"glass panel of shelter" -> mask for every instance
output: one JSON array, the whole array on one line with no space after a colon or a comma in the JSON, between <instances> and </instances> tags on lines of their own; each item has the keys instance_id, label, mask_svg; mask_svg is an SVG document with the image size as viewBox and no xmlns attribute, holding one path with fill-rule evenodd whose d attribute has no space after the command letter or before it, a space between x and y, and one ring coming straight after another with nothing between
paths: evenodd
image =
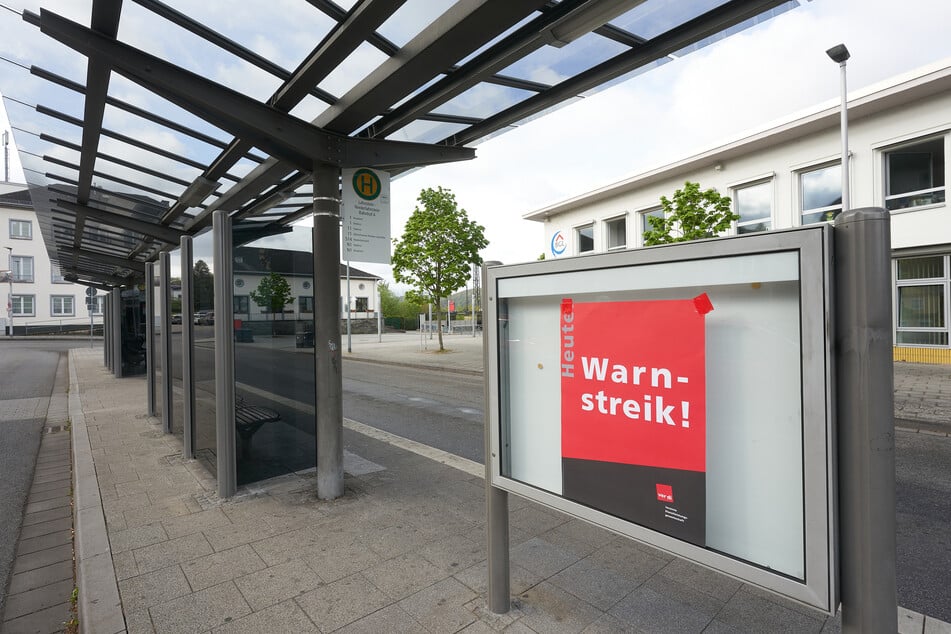
<instances>
[{"instance_id":1,"label":"glass panel of shelter","mask_svg":"<svg viewBox=\"0 0 951 634\"><path fill-rule=\"evenodd\" d=\"M214 314L213 236L211 231L194 237L192 260L192 291L194 315L193 320L194 346L192 350L193 373L192 380L195 397L195 406L193 411L195 440L195 456L214 477L217 473L216 395L215 344L213 324L208 324L208 313Z\"/></svg>"},{"instance_id":2,"label":"glass panel of shelter","mask_svg":"<svg viewBox=\"0 0 951 634\"><path fill-rule=\"evenodd\" d=\"M171 339L171 358L166 369L171 375L172 396L171 429L173 434L181 434L183 430L184 403L183 366L182 350L183 342L183 333L181 297L181 249L176 249L170 252L170 271L171 311L170 330L168 335Z\"/></svg>"},{"instance_id":3,"label":"glass panel of shelter","mask_svg":"<svg viewBox=\"0 0 951 634\"><path fill-rule=\"evenodd\" d=\"M238 242L238 235L247 236L247 231L234 231L232 288L247 296L246 313L234 315L234 355L237 482L239 486L284 474L314 467L316 462L314 314L302 309L300 298L313 296L313 252L311 227L297 226L289 233L259 239L243 244Z\"/></svg>"},{"instance_id":4,"label":"glass panel of shelter","mask_svg":"<svg viewBox=\"0 0 951 634\"><path fill-rule=\"evenodd\" d=\"M154 369L153 377L154 383L153 387L155 396L154 402L155 406L155 416L160 419L169 413L163 412L162 385L164 359L162 352L162 337L163 333L162 322L162 281L161 267L157 261L154 267L153 287L148 291L152 293L152 313L150 317L152 321L152 365Z\"/></svg>"}]
</instances>

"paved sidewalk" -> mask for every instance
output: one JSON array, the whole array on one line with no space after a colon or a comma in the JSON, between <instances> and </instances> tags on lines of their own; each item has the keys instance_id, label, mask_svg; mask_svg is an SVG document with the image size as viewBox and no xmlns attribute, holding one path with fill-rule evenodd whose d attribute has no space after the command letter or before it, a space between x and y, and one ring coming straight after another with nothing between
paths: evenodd
<instances>
[{"instance_id":1,"label":"paved sidewalk","mask_svg":"<svg viewBox=\"0 0 951 634\"><path fill-rule=\"evenodd\" d=\"M332 502L316 501L313 471L280 478L243 490L233 500L217 500L213 481L195 461L182 461L180 438L163 434L158 420L144 415L145 383L140 379L115 380L101 365L101 351L72 350L70 408L78 454L86 448L97 495L88 490L78 497L82 515L96 519L94 496L101 502L101 533L79 526L77 540L105 544L88 552L105 556L112 568L109 580L87 575L80 599L84 632L471 632L693 632L764 631L833 632L839 630L838 620L512 496L511 500L512 591L516 596L511 613L500 617L485 610L484 484L480 465L348 421L345 430L346 497ZM412 363L424 354L428 365L471 371L481 340L448 339L452 354L414 350L405 337L386 342L388 362ZM945 632L946 624L901 610L901 632ZM370 341L360 341L349 358L372 358ZM122 601L111 600L110 582Z\"/></svg>"}]
</instances>

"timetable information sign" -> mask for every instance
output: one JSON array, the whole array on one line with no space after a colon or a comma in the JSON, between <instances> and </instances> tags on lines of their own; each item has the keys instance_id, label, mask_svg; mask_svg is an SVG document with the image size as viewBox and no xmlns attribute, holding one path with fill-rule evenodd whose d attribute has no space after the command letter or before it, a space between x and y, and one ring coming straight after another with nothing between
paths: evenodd
<instances>
[{"instance_id":1,"label":"timetable information sign","mask_svg":"<svg viewBox=\"0 0 951 634\"><path fill-rule=\"evenodd\" d=\"M342 187L341 212L343 223L343 258L347 261L368 262L389 264L391 260L390 203L390 186L388 173L368 168L347 168L342 170Z\"/></svg>"}]
</instances>

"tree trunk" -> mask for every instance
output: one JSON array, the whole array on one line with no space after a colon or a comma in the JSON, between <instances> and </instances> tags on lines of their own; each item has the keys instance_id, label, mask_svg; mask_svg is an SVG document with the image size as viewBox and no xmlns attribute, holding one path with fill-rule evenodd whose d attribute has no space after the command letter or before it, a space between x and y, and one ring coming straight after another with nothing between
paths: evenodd
<instances>
[{"instance_id":1,"label":"tree trunk","mask_svg":"<svg viewBox=\"0 0 951 634\"><path fill-rule=\"evenodd\" d=\"M441 307L437 312L437 328L439 344L439 350L444 352L444 347L443 343L441 314L442 314Z\"/></svg>"}]
</instances>

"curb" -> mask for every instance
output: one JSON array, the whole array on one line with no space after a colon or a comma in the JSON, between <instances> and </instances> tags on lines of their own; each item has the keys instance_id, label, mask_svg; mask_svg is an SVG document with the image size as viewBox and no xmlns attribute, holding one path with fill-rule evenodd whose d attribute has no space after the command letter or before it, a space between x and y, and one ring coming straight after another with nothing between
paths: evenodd
<instances>
[{"instance_id":1,"label":"curb","mask_svg":"<svg viewBox=\"0 0 951 634\"><path fill-rule=\"evenodd\" d=\"M72 433L74 492L74 538L80 631L107 634L116 634L127 630L122 610L97 478L80 398L78 381L72 349L69 354L69 379L68 410Z\"/></svg>"},{"instance_id":2,"label":"curb","mask_svg":"<svg viewBox=\"0 0 951 634\"><path fill-rule=\"evenodd\" d=\"M405 362L386 360L355 355L352 353L344 353L343 359L353 361L412 368L466 375L473 376L483 376L484 371L463 368L459 368L413 362Z\"/></svg>"}]
</instances>

